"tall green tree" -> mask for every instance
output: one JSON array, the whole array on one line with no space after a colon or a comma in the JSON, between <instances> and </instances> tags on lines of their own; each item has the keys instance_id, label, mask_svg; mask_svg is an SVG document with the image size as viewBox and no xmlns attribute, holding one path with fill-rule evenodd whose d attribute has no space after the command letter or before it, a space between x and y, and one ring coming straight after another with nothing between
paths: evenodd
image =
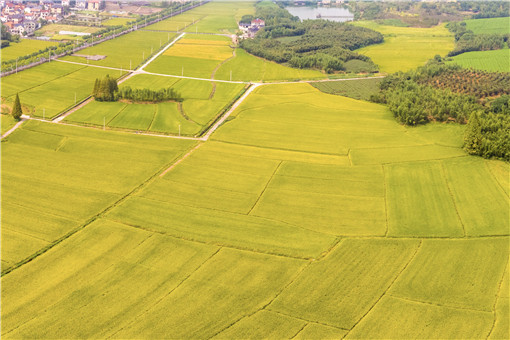
<instances>
[{"instance_id":1,"label":"tall green tree","mask_svg":"<svg viewBox=\"0 0 510 340\"><path fill-rule=\"evenodd\" d=\"M468 125L465 132L464 139L464 149L470 154L479 154L482 144L483 139L481 122L477 112L473 112L469 118Z\"/></svg>"},{"instance_id":2,"label":"tall green tree","mask_svg":"<svg viewBox=\"0 0 510 340\"><path fill-rule=\"evenodd\" d=\"M23 113L20 101L19 96L17 93L16 96L13 107L12 112L12 114L13 118L19 121L20 120Z\"/></svg>"}]
</instances>

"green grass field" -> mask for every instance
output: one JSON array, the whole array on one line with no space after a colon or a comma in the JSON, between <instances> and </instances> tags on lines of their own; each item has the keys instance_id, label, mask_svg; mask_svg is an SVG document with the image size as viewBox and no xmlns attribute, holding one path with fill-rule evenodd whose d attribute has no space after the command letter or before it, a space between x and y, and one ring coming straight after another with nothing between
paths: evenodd
<instances>
[{"instance_id":1,"label":"green grass field","mask_svg":"<svg viewBox=\"0 0 510 340\"><path fill-rule=\"evenodd\" d=\"M173 101L155 104L93 101L67 117L66 122L92 126L74 126L29 120L2 141L1 337L7 339L121 338L230 339L439 339L504 339L509 337L509 245L510 165L505 162L469 156L462 149L464 125L438 123L417 127L399 126L386 106L325 93L307 83L259 85L207 141L142 135L134 131L175 134L180 125L182 133L191 134L209 124L245 86L138 73L120 86L157 89L171 86L183 94L182 106ZM51 103L55 109L65 105L70 92L92 90L93 79L110 70L53 62L2 78L2 101L18 93L38 107ZM258 58L246 56L236 71L248 80L281 79L292 71L260 65ZM253 10L252 6L212 2L185 15L222 16L225 22ZM367 93L364 85L348 89L353 93ZM216 46L215 40L205 39L199 44ZM228 69L217 74L229 75Z\"/></svg>"},{"instance_id":2,"label":"green grass field","mask_svg":"<svg viewBox=\"0 0 510 340\"><path fill-rule=\"evenodd\" d=\"M510 17L500 17L498 18L476 19L465 20L466 25L466 29L473 31L473 33L478 34L507 34L510 30Z\"/></svg>"},{"instance_id":3,"label":"green grass field","mask_svg":"<svg viewBox=\"0 0 510 340\"><path fill-rule=\"evenodd\" d=\"M444 56L454 48L454 37L443 25L430 28L401 27L381 25L371 21L359 21L354 23L356 25L369 28L381 32L384 36L384 42L380 44L368 46L355 51L368 56L380 67L380 72L390 73L401 71L407 71L415 68L424 65L426 61L432 58L436 55Z\"/></svg>"},{"instance_id":4,"label":"green grass field","mask_svg":"<svg viewBox=\"0 0 510 340\"><path fill-rule=\"evenodd\" d=\"M18 43L11 42L9 46L1 49L1 57L2 61L14 60L18 57L25 56L46 48L50 46L55 46L59 43L54 42L39 40L27 39L23 39Z\"/></svg>"},{"instance_id":5,"label":"green grass field","mask_svg":"<svg viewBox=\"0 0 510 340\"><path fill-rule=\"evenodd\" d=\"M134 69L138 66L151 55L151 51L155 53L163 46L175 38L175 34L164 32L151 32L138 30L121 36L115 39L110 40L89 48L79 51L79 54L86 55L106 55L105 59L94 61L87 61L84 57L70 56L62 58L64 60L103 66L126 69Z\"/></svg>"},{"instance_id":6,"label":"green grass field","mask_svg":"<svg viewBox=\"0 0 510 340\"><path fill-rule=\"evenodd\" d=\"M451 62L458 64L465 68L470 68L492 72L508 72L510 69L510 49L500 49L502 50L481 51L467 52L453 57Z\"/></svg>"},{"instance_id":7,"label":"green grass field","mask_svg":"<svg viewBox=\"0 0 510 340\"><path fill-rule=\"evenodd\" d=\"M38 117L51 118L84 99L91 94L94 82L96 78L101 78L108 74L112 76L119 76L120 72L112 70L55 62L50 62L25 71L2 78L2 97L5 97L5 104L11 107L16 93L18 93L26 114Z\"/></svg>"}]
</instances>

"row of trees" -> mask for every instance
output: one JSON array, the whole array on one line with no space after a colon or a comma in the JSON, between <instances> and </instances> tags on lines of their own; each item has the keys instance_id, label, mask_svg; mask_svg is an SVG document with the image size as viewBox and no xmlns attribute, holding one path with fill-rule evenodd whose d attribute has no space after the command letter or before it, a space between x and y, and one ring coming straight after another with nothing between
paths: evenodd
<instances>
[{"instance_id":1,"label":"row of trees","mask_svg":"<svg viewBox=\"0 0 510 340\"><path fill-rule=\"evenodd\" d=\"M510 160L510 95L501 94L496 98L483 98L467 93L457 93L452 91L447 87L438 87L438 83L430 80L445 74L455 79L452 75L458 72L462 74L466 73L457 66L444 65L438 56L426 66L405 73L401 72L387 76L380 84L380 92L370 97L372 101L387 104L390 110L398 121L407 125L413 125L424 124L430 121L451 121L468 124L465 137L465 148L469 153L478 155L488 158L492 157ZM495 74L487 79L501 79L501 74ZM463 79L456 79L461 83Z\"/></svg>"},{"instance_id":2,"label":"row of trees","mask_svg":"<svg viewBox=\"0 0 510 340\"><path fill-rule=\"evenodd\" d=\"M158 90L142 89L133 89L127 86L120 89L118 93L118 99L124 99L139 102L152 102L173 101L182 102L183 100L182 96L176 91L171 87Z\"/></svg>"},{"instance_id":3,"label":"row of trees","mask_svg":"<svg viewBox=\"0 0 510 340\"><path fill-rule=\"evenodd\" d=\"M377 71L377 67L368 57L353 52L353 50L366 46L383 42L383 36L378 32L365 28L342 23L319 20L308 20L301 22L284 9L273 3L264 2L257 3L256 16L265 19L266 27L259 31L255 39L246 39L241 42L241 47L250 53L260 57L280 63L285 63L293 67L319 69L329 73L345 70L344 63L350 60L357 59L366 62L365 72L372 72ZM296 37L289 39L283 37Z\"/></svg>"},{"instance_id":4,"label":"row of trees","mask_svg":"<svg viewBox=\"0 0 510 340\"><path fill-rule=\"evenodd\" d=\"M115 101L122 99L138 102L151 102L174 101L181 102L183 99L181 95L171 87L158 90L142 89L133 89L129 86L123 87L119 89L116 79L110 77L107 74L106 77L102 79L96 79L95 82L92 95L96 101Z\"/></svg>"}]
</instances>

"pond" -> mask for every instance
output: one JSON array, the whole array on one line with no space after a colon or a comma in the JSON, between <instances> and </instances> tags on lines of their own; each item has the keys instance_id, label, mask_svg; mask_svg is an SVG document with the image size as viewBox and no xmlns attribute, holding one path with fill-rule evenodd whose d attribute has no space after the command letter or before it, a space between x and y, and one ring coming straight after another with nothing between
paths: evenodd
<instances>
[{"instance_id":1,"label":"pond","mask_svg":"<svg viewBox=\"0 0 510 340\"><path fill-rule=\"evenodd\" d=\"M312 7L304 6L300 7L294 6L290 6L284 8L292 14L292 15L297 16L302 20L313 19L322 19L339 22L351 21L354 19L354 15L346 8L332 7Z\"/></svg>"}]
</instances>

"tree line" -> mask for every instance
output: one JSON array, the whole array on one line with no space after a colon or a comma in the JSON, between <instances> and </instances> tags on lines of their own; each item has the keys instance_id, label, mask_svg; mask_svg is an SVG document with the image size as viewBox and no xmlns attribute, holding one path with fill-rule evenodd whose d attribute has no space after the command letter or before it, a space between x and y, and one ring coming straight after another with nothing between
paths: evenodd
<instances>
[{"instance_id":1,"label":"tree line","mask_svg":"<svg viewBox=\"0 0 510 340\"><path fill-rule=\"evenodd\" d=\"M361 71L368 72L376 72L378 68L369 57L353 52L353 50L366 46L383 42L383 37L380 33L367 28L359 27L343 23L320 20L306 20L300 23L299 18L292 16L289 12L275 4L264 1L256 5L256 16L265 20L266 26L258 32L255 38L242 40L240 46L250 53L260 57L297 68L305 68L318 69L330 73L341 71L347 71L344 62L356 59L365 63ZM291 36L291 39L284 39Z\"/></svg>"},{"instance_id":2,"label":"tree line","mask_svg":"<svg viewBox=\"0 0 510 340\"><path fill-rule=\"evenodd\" d=\"M406 72L399 72L388 76L380 83L380 93L371 96L371 101L387 104L397 121L407 125L414 125L425 124L431 121L454 122L468 124L464 141L464 147L469 153L488 158L494 157L510 161L510 95L505 91L500 92L498 97L481 97L471 93L454 92L449 87L439 86L438 82L432 80L439 75L445 74L453 79L456 72L461 73L465 72L457 65L445 65L439 55L425 66ZM495 74L487 79L501 79L501 74Z\"/></svg>"},{"instance_id":3,"label":"tree line","mask_svg":"<svg viewBox=\"0 0 510 340\"><path fill-rule=\"evenodd\" d=\"M183 99L181 95L171 87L157 90L145 89L133 89L128 86L123 87L119 89L116 79L107 76L101 79L96 79L92 93L95 100L100 101L117 101L123 99L135 102L152 102L175 101L181 102Z\"/></svg>"}]
</instances>

